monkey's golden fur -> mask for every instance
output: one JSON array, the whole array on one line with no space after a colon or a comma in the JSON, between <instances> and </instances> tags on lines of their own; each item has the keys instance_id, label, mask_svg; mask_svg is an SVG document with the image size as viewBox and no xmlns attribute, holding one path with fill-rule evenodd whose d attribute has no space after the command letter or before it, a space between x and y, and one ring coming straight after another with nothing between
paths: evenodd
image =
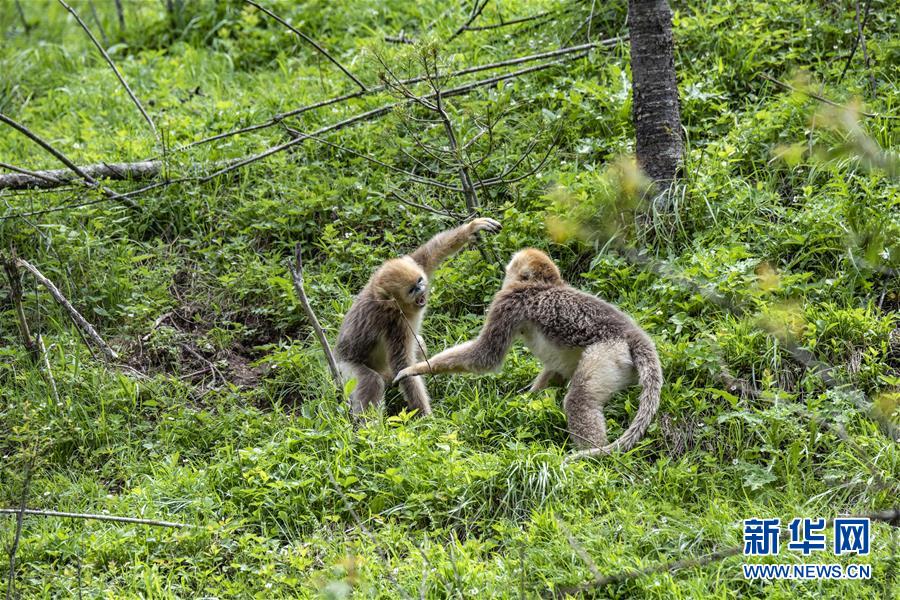
<instances>
[{"instance_id":1,"label":"monkey's golden fur","mask_svg":"<svg viewBox=\"0 0 900 600\"><path fill-rule=\"evenodd\" d=\"M613 306L591 295L578 291L564 282L558 268L547 255L537 249L525 249L515 254L507 267L503 285L492 301L484 327L476 339L443 351L430 359L402 370L394 380L402 383L408 377L425 373L462 372L482 372L498 368L516 337L522 337L528 347L543 363L543 370L531 386L532 392L543 389L554 381L570 381L563 405L574 444L584 449L573 457L581 457L629 449L644 435L658 408L663 377L659 360L652 340L632 319ZM607 444L606 425L602 409L609 398L636 380L642 387L638 410L630 427L613 444Z\"/></svg>"},{"instance_id":2,"label":"monkey's golden fur","mask_svg":"<svg viewBox=\"0 0 900 600\"><path fill-rule=\"evenodd\" d=\"M440 233L410 254L403 257L386 261L373 275L357 297L344 319L336 345L336 354L344 380L356 379L357 384L350 398L351 411L357 415L370 406L381 406L385 384L404 368L413 362L419 348L424 359L424 345L419 334L426 303L431 275L441 262L459 250L480 231L495 233L501 229L500 223L491 219L479 218L454 229ZM421 414L431 414L430 399L424 384L419 377L410 377L400 384L401 390L410 409L418 409Z\"/></svg>"}]
</instances>

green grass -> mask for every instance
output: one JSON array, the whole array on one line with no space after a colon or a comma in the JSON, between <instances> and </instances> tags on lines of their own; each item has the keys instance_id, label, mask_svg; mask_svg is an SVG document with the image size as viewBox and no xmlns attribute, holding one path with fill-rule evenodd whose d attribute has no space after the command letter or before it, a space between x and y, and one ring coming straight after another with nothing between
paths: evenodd
<instances>
[{"instance_id":1,"label":"green grass","mask_svg":"<svg viewBox=\"0 0 900 600\"><path fill-rule=\"evenodd\" d=\"M498 375L430 378L435 415L412 419L393 390L385 413L354 427L333 388L324 359L294 295L283 260L303 241L308 295L331 338L358 290L381 260L403 254L448 223L395 201L388 192L397 186L421 202L464 209L461 197L410 184L404 176L336 148L307 143L205 184L191 181L140 195L138 213L108 202L14 219L9 216L100 199L84 189L0 194L0 243L39 266L144 378L95 360L58 305L26 276L25 306L32 328L43 335L60 400L21 346L4 281L0 309L0 506L17 506L30 468L29 507L170 519L196 526L180 530L28 516L19 546L16 586L22 597L347 597L398 597L397 584L413 597L527 597L593 577L566 534L574 535L604 575L700 554L741 543L740 520L756 516L830 516L893 507L898 492L878 486L866 460L894 487L900 475L900 449L882 430L896 415L900 385L897 272L900 264L900 184L895 171L900 121L884 116L855 120L865 137L808 95L781 89L761 73L877 115L899 115L897 2L874 1L866 28L868 68L859 51L839 82L856 30L852 2L674 2L682 116L689 152L671 213L658 213L622 191L631 181L620 160L634 150L627 45L591 52L590 57L448 101L459 135L471 139L488 116L507 111L478 175L497 176L533 141L539 158L558 135L558 147L537 175L481 193L484 214L503 221L504 231L479 251L464 251L439 270L423 332L431 352L473 336L502 277L499 264L526 244L547 249L573 284L617 304L636 318L656 340L666 375L659 416L643 442L630 453L562 467L570 448L558 391L519 394L539 369L536 359L517 346ZM260 151L287 139L282 128L266 129L176 153L172 148L353 89L355 84L281 27L241 2L136 2L125 1L126 28L120 31L113 2L95 2L113 58L163 133L170 177L209 173L211 163ZM82 31L54 1L21 1L30 30L26 35L12 0L0 0L0 111L30 127L78 163L139 160L165 152ZM445 42L469 12L461 3L372 1L264 3L321 42L368 85L378 84L379 57L403 72L416 49L382 41L400 32L436 44L447 71L561 47L595 7L591 34L604 38L625 34L625 2L490 2L479 21L486 24L548 10L565 12L550 24L470 32ZM782 552L778 561L871 562L871 582L749 582L741 579L740 558L609 586L601 598L888 598L897 593L897 533L876 524L872 555L862 559ZM409 171L433 164L395 114L331 134L329 140ZM394 100L384 92L289 119L288 125L307 132ZM0 129L0 160L33 169L58 167L53 158L8 128ZM843 385L832 389L787 350L790 339L814 353ZM626 427L635 409L636 389L607 407L613 437ZM757 397L735 395L722 384L723 369L760 390ZM567 242L549 235L561 217L578 218ZM185 344L215 364L228 383L215 382ZM0 541L12 542L16 519L1 518ZM74 2L75 8L96 31L88 2ZM440 132L420 127L427 142L445 144ZM643 251L651 264L627 259L629 246ZM822 423L841 424L853 443Z\"/></svg>"}]
</instances>

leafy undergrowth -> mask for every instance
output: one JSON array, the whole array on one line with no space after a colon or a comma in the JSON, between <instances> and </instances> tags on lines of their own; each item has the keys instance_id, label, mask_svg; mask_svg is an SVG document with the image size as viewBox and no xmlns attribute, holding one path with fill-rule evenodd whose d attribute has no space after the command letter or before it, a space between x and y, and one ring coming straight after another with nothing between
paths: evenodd
<instances>
[{"instance_id":1,"label":"leafy undergrowth","mask_svg":"<svg viewBox=\"0 0 900 600\"><path fill-rule=\"evenodd\" d=\"M463 199L361 158L359 152L417 174L436 164L406 128L409 115L393 114L333 133L328 139L353 151L310 142L207 182L187 181L141 194L137 213L75 186L57 192L0 192L0 241L40 267L119 351L129 368L102 365L46 293L25 278L25 308L33 330L42 334L59 398L19 344L14 311L4 289L0 298L0 504L17 506L26 490L29 507L156 518L194 525L183 530L27 516L17 555L17 590L25 597L198 597L397 596L527 597L593 577L579 546L605 575L740 544L742 518L838 515L886 508L896 504L900 451L890 437L900 396L898 115L897 5L875 1L866 23L867 67L859 50L841 79L857 30L852 2L674 3L683 124L690 153L667 212L632 202L626 156L633 150L627 44L593 50L588 57L447 100L455 125L479 157L489 146L479 128L501 113L479 176L502 175L532 143L535 151L513 175L526 174L548 150L551 157L534 175L481 192L482 213L503 221L503 233L452 259L438 272L423 335L432 351L473 336L502 277L499 265L521 246L541 246L559 261L567 279L629 311L656 339L666 374L659 417L640 446L629 453L563 467L570 449L558 391L519 393L538 372L536 360L518 347L498 375L429 379L436 414L425 420L407 414L395 390L388 394L386 411L357 426L350 423L296 299L284 263L297 240L304 244L308 295L332 338L355 293L380 261L409 251L449 221L398 202L389 191L399 188L420 202L463 210ZM287 140L284 128L267 128L177 152L184 143L258 122L299 106L355 90L352 81L282 27L240 2L125 3L125 28L120 30L112 2L96 3L111 55L164 135L165 151L74 21L55 2L22 2L28 33L11 1L0 11L0 111L25 124L81 164L164 156L171 179L209 174L215 162L247 155ZM486 24L550 10L552 20L450 36L471 10L456 2L264 3L323 43L368 85L378 85L380 58L401 72L417 49L382 41L400 33L434 43L448 71L584 42L589 27L595 39L624 35L625 2L490 2L479 19ZM871 581L761 583L742 580L738 559L614 584L600 594L619 598L890 597L898 536L879 523L870 557L833 559L874 565ZM293 128L308 132L396 99L383 92L285 120ZM2 161L34 169L59 166L42 150L5 127L0 138ZM607 407L613 438L631 421L637 397L631 390ZM871 114L836 109L771 82L765 75ZM782 553L780 559L830 562L833 557ZM429 143L440 149L440 129L419 124ZM2 539L11 543L16 519L3 517Z\"/></svg>"}]
</instances>

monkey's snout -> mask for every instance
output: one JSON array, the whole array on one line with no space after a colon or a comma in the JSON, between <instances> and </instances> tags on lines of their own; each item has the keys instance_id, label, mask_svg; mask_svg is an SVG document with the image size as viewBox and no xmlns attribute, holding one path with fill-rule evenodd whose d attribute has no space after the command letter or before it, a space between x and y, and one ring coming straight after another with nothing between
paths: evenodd
<instances>
[{"instance_id":1,"label":"monkey's snout","mask_svg":"<svg viewBox=\"0 0 900 600\"><path fill-rule=\"evenodd\" d=\"M426 304L427 299L426 294L423 290L415 299L415 304L420 307L424 307Z\"/></svg>"}]
</instances>

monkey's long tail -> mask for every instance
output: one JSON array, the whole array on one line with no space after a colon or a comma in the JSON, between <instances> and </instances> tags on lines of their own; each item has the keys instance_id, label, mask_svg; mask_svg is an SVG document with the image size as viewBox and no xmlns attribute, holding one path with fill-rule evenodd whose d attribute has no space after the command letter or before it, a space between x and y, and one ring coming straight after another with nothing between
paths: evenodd
<instances>
[{"instance_id":1,"label":"monkey's long tail","mask_svg":"<svg viewBox=\"0 0 900 600\"><path fill-rule=\"evenodd\" d=\"M640 331L628 341L633 363L637 371L638 381L642 388L638 409L632 422L626 431L613 442L603 447L585 450L573 453L564 460L564 464L585 458L609 454L613 452L629 450L643 437L656 414L659 406L663 375L660 362L652 340L644 332Z\"/></svg>"}]
</instances>

